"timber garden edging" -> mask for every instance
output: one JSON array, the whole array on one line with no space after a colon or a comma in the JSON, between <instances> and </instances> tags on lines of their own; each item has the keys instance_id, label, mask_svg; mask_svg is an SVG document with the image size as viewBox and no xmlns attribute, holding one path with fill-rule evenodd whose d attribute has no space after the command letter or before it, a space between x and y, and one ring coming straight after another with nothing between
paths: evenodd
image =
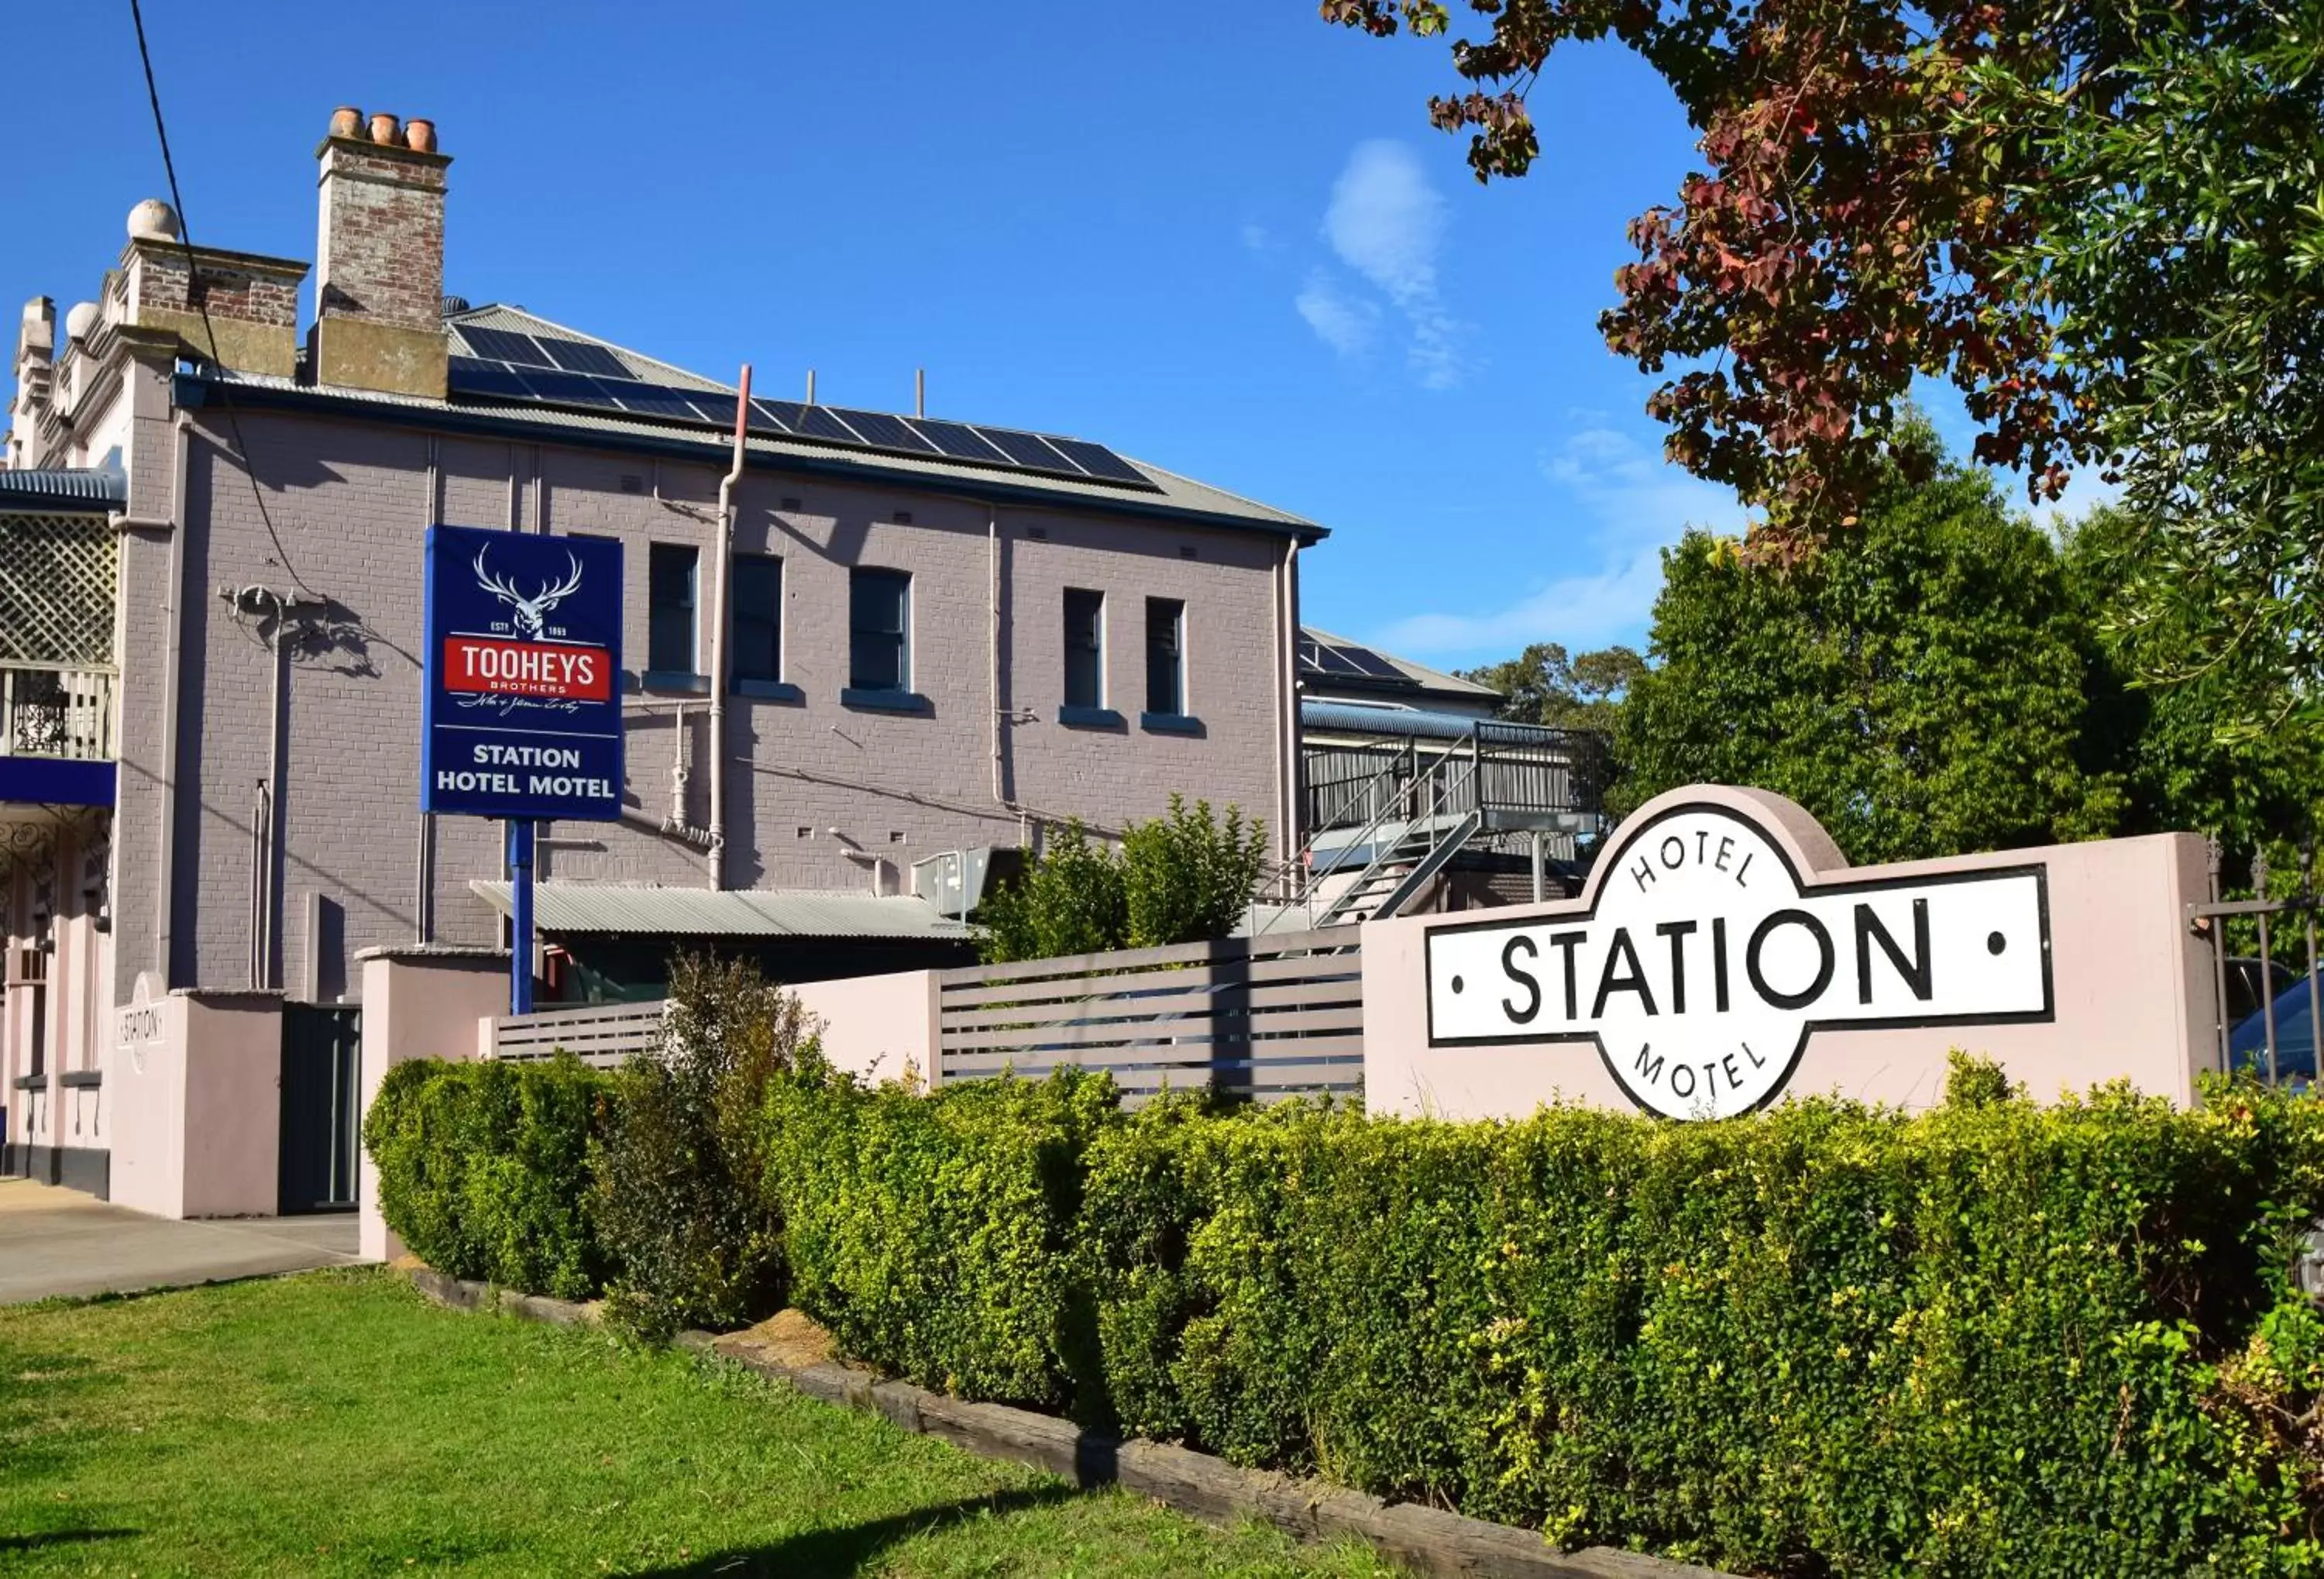
<instances>
[{"instance_id":1,"label":"timber garden edging","mask_svg":"<svg viewBox=\"0 0 2324 1579\"><path fill-rule=\"evenodd\" d=\"M1423 1574L1493 1579L1720 1579L1715 1571L1606 1547L1562 1553L1545 1545L1538 1533L1293 1477L1237 1467L1219 1458L1168 1445L1099 1436L1058 1417L996 1404L966 1402L833 1361L798 1366L780 1361L742 1333L721 1335L692 1330L677 1334L676 1346L735 1362L822 1401L881 1415L908 1431L938 1438L973 1454L1028 1464L1089 1488L1112 1483L1213 1524L1254 1518L1307 1542L1360 1537L1387 1556ZM461 1310L492 1310L549 1325L588 1325L599 1321L598 1306L526 1295L447 1276L423 1266L410 1269L413 1286L435 1303Z\"/></svg>"}]
</instances>

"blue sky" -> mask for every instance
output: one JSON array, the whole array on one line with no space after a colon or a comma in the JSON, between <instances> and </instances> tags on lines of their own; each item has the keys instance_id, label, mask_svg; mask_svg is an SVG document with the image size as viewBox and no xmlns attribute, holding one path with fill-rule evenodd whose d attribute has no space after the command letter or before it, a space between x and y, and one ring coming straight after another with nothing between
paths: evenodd
<instances>
[{"instance_id":1,"label":"blue sky","mask_svg":"<svg viewBox=\"0 0 2324 1579\"><path fill-rule=\"evenodd\" d=\"M1463 165L1464 143L1427 125L1424 100L1451 76L1443 43L1370 40L1319 23L1311 0L1208 9L1038 0L1001 7L923 4L728 8L597 5L205 5L149 0L147 24L195 241L311 259L316 228L312 152L336 104L433 118L453 159L447 288L478 302L501 300L723 378L751 360L761 390L789 391L814 366L825 401L904 411L925 365L932 413L1080 435L1318 520L1335 535L1303 561L1307 620L1441 664L1490 660L1541 638L1582 647L1642 638L1664 545L1690 522L1737 527L1733 498L1662 464L1643 376L1606 352L1595 331L1631 214L1674 193L1693 141L1665 88L1617 47L1561 57L1531 97L1544 155L1526 180L1480 189ZM134 200L165 190L124 1L73 8L41 72L18 74L0 108L0 144L18 151L0 225L0 282L15 299L93 296Z\"/></svg>"}]
</instances>

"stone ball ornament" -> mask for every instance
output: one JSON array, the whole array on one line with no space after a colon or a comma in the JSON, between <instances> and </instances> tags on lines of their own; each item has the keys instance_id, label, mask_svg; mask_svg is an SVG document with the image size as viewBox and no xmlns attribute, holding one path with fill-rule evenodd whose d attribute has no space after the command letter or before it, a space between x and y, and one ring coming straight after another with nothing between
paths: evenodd
<instances>
[{"instance_id":1,"label":"stone ball ornament","mask_svg":"<svg viewBox=\"0 0 2324 1579\"><path fill-rule=\"evenodd\" d=\"M128 236L132 239L175 241L180 237L180 221L176 211L166 202L157 198L148 198L136 204L129 213L126 224Z\"/></svg>"},{"instance_id":2,"label":"stone ball ornament","mask_svg":"<svg viewBox=\"0 0 2324 1579\"><path fill-rule=\"evenodd\" d=\"M2051 1019L2053 1006L2046 873L2038 863L1914 878L1805 880L1793 854L1766 825L1730 804L1678 802L1631 821L1594 865L1588 909L1563 915L1435 928L1426 939L1429 1047L1591 1041L1621 1091L1640 1108L1674 1119L1716 1119L1757 1110L1783 1093L1813 1031L1880 1026L1988 1024Z\"/></svg>"}]
</instances>

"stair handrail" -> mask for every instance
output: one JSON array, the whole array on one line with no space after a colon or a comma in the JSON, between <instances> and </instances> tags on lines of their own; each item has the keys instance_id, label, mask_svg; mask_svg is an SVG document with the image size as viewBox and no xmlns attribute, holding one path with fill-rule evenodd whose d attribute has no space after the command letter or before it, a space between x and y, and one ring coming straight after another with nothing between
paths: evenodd
<instances>
[{"instance_id":1,"label":"stair handrail","mask_svg":"<svg viewBox=\"0 0 2324 1579\"><path fill-rule=\"evenodd\" d=\"M1471 747L1473 762L1477 729L1473 724L1463 736L1448 743L1424 764L1417 763L1417 748L1410 744L1366 785L1367 792L1385 774L1407 759L1416 761L1414 771L1405 782L1407 790L1416 791L1422 781L1433 780L1438 768L1466 743ZM1380 808L1364 827L1346 842L1345 848L1372 847L1372 858L1351 888L1359 887L1377 871L1386 857L1377 836L1404 797L1383 798ZM1288 902L1253 931L1253 936L1264 935L1294 909L1309 910L1324 874L1314 868L1314 837L1313 834L1301 852L1305 859L1304 879ZM1402 819L1406 828L1420 818L1416 794L1414 807Z\"/></svg>"}]
</instances>

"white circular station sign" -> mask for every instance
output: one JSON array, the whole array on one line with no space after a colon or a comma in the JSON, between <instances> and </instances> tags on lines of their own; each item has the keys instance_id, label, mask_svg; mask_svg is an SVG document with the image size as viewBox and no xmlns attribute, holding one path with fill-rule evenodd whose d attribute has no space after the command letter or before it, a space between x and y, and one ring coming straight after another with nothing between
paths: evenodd
<instances>
[{"instance_id":1,"label":"white circular station sign","mask_svg":"<svg viewBox=\"0 0 2324 1579\"><path fill-rule=\"evenodd\" d=\"M1593 909L1582 913L1434 928L1426 937L1429 1040L1432 1048L1591 1040L1619 1086L1640 1108L1677 1119L1723 1118L1764 1106L1784 1088L1812 1030L1881 1026L1993 1023L2052 1017L2045 870L2037 864L1913 879L1803 882L1782 844L1757 822L1729 805L1680 805L1622 831L1599 862Z\"/></svg>"}]
</instances>

